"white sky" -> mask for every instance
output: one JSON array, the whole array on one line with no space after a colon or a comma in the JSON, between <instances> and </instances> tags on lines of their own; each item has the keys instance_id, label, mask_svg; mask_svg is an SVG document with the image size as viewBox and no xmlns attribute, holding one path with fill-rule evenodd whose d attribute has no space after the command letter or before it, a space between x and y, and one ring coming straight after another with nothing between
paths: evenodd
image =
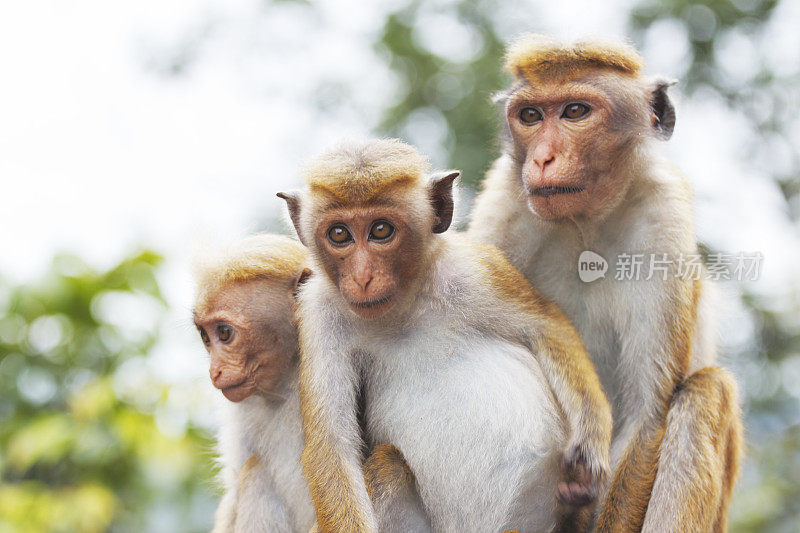
<instances>
[{"instance_id":1,"label":"white sky","mask_svg":"<svg viewBox=\"0 0 800 533\"><path fill-rule=\"evenodd\" d=\"M313 17L302 6L282 5L265 15L260 0L153 1L32 0L0 4L0 250L0 273L14 281L31 280L41 273L58 250L74 251L101 269L110 266L142 243L168 255L161 277L171 307L163 339L148 365L175 382L207 389L204 353L188 320L191 294L188 260L202 243L235 240L283 211L275 192L295 185L298 164L343 135L367 135L395 90L393 77L372 50L369 42L393 2L348 2L324 0ZM762 251L765 257L764 280L755 286L758 291L778 297L793 283L800 254L796 229L788 224L778 192L769 177L741 156L750 134L746 120L703 95L679 104L677 130L668 150L696 186L699 236L726 251ZM567 37L585 35L622 36L629 0L610 2L571 1L531 3L523 0L504 3L501 27L512 33L527 27ZM642 49L651 71L679 77L686 65L680 27L666 21L652 30ZM800 17L797 7L786 6L769 33L770 44L796 62ZM462 53L451 43L466 39L455 22L433 17L420 28L420 38L444 55ZM186 76L159 76L151 65L164 65L175 50L190 49L196 38L202 43ZM338 82L349 92L346 107L322 110L309 102L312 92ZM748 47L733 36L730 47L736 57L747 57ZM178 389L176 403L192 404L192 395Z\"/></svg>"}]
</instances>

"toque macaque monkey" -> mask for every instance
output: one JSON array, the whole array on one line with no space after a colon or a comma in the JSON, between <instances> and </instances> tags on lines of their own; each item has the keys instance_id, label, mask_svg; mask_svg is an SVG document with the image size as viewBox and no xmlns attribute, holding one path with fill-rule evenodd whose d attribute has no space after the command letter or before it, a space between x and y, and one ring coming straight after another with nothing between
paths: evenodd
<instances>
[{"instance_id":1,"label":"toque macaque monkey","mask_svg":"<svg viewBox=\"0 0 800 533\"><path fill-rule=\"evenodd\" d=\"M307 251L298 243L286 237L263 234L244 239L222 256L198 265L197 292L194 314L194 322L210 355L210 376L214 385L229 400L219 439L225 493L215 516L215 533L267 531L272 532L308 532L314 522L314 509L299 462L303 444L299 399L297 391L299 353L293 292L307 274Z\"/></svg>"},{"instance_id":2,"label":"toque macaque monkey","mask_svg":"<svg viewBox=\"0 0 800 533\"><path fill-rule=\"evenodd\" d=\"M321 531L365 532L377 529L378 519L362 472L361 451L364 444L389 443L401 454L417 482L415 486L434 531L549 531L564 527L563 517L574 507L591 503L606 474L611 430L611 410L578 335L556 306L536 292L496 249L446 232L453 217L453 184L458 172L430 174L425 159L414 149L395 139L346 144L314 160L305 171L307 187L303 192L281 193L301 241L309 248L316 274L298 291L301 353L300 392L305 444L301 460L313 498ZM367 442L363 443L358 418L359 404L363 405Z\"/></svg>"},{"instance_id":3,"label":"toque macaque monkey","mask_svg":"<svg viewBox=\"0 0 800 533\"><path fill-rule=\"evenodd\" d=\"M261 234L241 240L225 253L198 265L194 322L210 355L210 376L214 385L229 401L220 436L222 474L226 490L216 514L214 533L263 531L276 532L307 532L314 521L314 510L299 462L303 444L297 382L299 350L296 331L294 291L309 276L307 251L302 245L284 236ZM425 531L426 517L415 492L413 478L400 453L390 445L377 446L364 465L366 483L375 497L383 531Z\"/></svg>"},{"instance_id":4,"label":"toque macaque monkey","mask_svg":"<svg viewBox=\"0 0 800 533\"><path fill-rule=\"evenodd\" d=\"M676 117L666 89L674 82L643 77L641 57L629 46L600 42L564 44L535 35L523 37L508 48L505 67L515 78L510 88L499 96L505 123L505 153L495 162L476 201L468 236L498 246L532 284L555 301L578 329L612 403L615 423L611 456L614 473L596 523L598 531L725 531L728 504L742 452L742 433L735 382L725 370L715 367L715 336L707 285L683 275L675 267L680 258L699 253L692 227L691 194L686 180L667 162L658 144L672 135ZM597 253L612 265L605 278L583 283L578 274L579 256L586 250ZM625 254L643 254L642 279L614 279L614 262ZM672 261L662 270L649 269L651 257Z\"/></svg>"}]
</instances>

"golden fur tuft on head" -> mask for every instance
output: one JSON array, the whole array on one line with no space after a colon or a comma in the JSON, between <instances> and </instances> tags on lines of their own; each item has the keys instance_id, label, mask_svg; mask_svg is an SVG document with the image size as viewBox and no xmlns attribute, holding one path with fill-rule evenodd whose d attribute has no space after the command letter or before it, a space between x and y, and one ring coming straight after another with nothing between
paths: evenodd
<instances>
[{"instance_id":1,"label":"golden fur tuft on head","mask_svg":"<svg viewBox=\"0 0 800 533\"><path fill-rule=\"evenodd\" d=\"M312 160L307 166L303 174L307 183L312 191L326 193L339 201L349 203L363 203L371 200L379 193L398 186L408 185L413 186L422 183L429 170L428 160L413 147L397 139L380 139L367 141L345 141L333 149Z\"/></svg>"},{"instance_id":2,"label":"golden fur tuft on head","mask_svg":"<svg viewBox=\"0 0 800 533\"><path fill-rule=\"evenodd\" d=\"M308 252L301 244L285 236L270 234L257 234L237 242L219 253L205 256L195 262L194 273L196 284L195 305L197 310L204 309L218 293L222 289L232 283L260 279L272 279L291 284L299 273L307 266Z\"/></svg>"},{"instance_id":3,"label":"golden fur tuft on head","mask_svg":"<svg viewBox=\"0 0 800 533\"><path fill-rule=\"evenodd\" d=\"M637 51L631 46L623 43L603 40L589 40L567 43L546 36L535 34L525 34L513 41L507 48L504 68L514 76L538 79L551 75L562 75L573 76L587 69L608 69L638 77L644 66L643 60Z\"/></svg>"}]
</instances>

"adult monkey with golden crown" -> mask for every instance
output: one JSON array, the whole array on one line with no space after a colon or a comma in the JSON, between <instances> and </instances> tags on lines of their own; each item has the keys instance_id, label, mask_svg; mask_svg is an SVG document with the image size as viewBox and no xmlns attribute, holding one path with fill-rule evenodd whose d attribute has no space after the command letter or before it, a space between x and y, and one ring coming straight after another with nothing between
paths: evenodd
<instances>
[{"instance_id":1,"label":"adult monkey with golden crown","mask_svg":"<svg viewBox=\"0 0 800 533\"><path fill-rule=\"evenodd\" d=\"M728 505L742 453L742 433L735 381L724 369L714 367L715 337L707 288L701 280L685 277L675 268L678 259L699 253L692 227L691 194L687 182L665 159L658 144L672 135L676 117L666 89L675 82L643 77L641 56L629 46L596 41L565 44L530 34L510 45L504 67L515 77L512 86L498 97L505 116L505 152L491 167L475 206L468 232L472 238L498 246L535 287L558 303L581 334L613 405L615 426L612 454L614 474L596 523L598 531L717 531L726 529ZM611 262L643 254L642 279L622 281L613 276L583 283L578 272L579 256L589 249ZM668 260L651 269L650 257Z\"/></svg>"}]
</instances>

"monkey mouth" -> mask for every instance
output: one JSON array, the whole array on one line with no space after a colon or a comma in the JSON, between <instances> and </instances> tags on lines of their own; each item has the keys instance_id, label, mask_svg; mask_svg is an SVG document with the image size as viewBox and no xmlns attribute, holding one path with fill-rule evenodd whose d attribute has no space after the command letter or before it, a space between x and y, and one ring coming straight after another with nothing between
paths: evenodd
<instances>
[{"instance_id":1,"label":"monkey mouth","mask_svg":"<svg viewBox=\"0 0 800 533\"><path fill-rule=\"evenodd\" d=\"M373 300L358 302L350 301L349 304L354 307L359 308L368 308L375 307L388 302L392 299L392 294L384 297Z\"/></svg>"},{"instance_id":2,"label":"monkey mouth","mask_svg":"<svg viewBox=\"0 0 800 533\"><path fill-rule=\"evenodd\" d=\"M246 379L239 383L219 388L222 393L228 400L236 402L240 401L250 395L250 382Z\"/></svg>"},{"instance_id":3,"label":"monkey mouth","mask_svg":"<svg viewBox=\"0 0 800 533\"><path fill-rule=\"evenodd\" d=\"M585 187L565 186L547 186L543 187L537 187L530 189L530 194L534 196L540 196L546 198L557 195L564 194L572 194L579 193L585 190Z\"/></svg>"},{"instance_id":4,"label":"monkey mouth","mask_svg":"<svg viewBox=\"0 0 800 533\"><path fill-rule=\"evenodd\" d=\"M226 391L235 389L240 387L246 384L247 380L246 379L236 384L229 385L222 387L218 388L222 391Z\"/></svg>"},{"instance_id":5,"label":"monkey mouth","mask_svg":"<svg viewBox=\"0 0 800 533\"><path fill-rule=\"evenodd\" d=\"M215 385L220 391L225 392L233 391L248 384L247 378L246 376L243 380L237 383L233 383L229 385L227 384L223 387L218 387Z\"/></svg>"}]
</instances>

